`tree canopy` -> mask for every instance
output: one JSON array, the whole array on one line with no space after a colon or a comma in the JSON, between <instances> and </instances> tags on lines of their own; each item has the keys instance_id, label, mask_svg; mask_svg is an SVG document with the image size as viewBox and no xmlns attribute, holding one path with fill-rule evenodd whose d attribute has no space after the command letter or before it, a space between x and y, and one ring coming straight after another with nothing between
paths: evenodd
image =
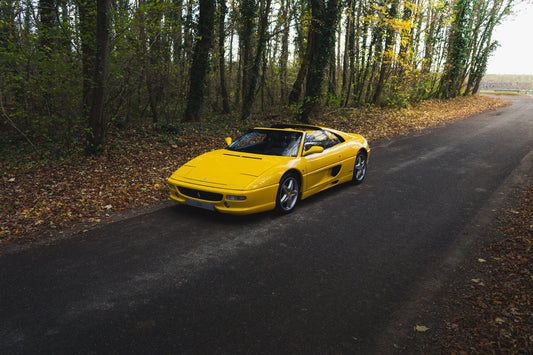
<instances>
[{"instance_id":1,"label":"tree canopy","mask_svg":"<svg viewBox=\"0 0 533 355\"><path fill-rule=\"evenodd\" d=\"M166 0L0 0L0 98L2 102L2 129L30 140L41 149L47 149L50 142L61 142L59 154L83 146L87 154L98 154L104 150L106 129L112 124L121 125L150 123L170 126L212 115L227 114L246 120L252 114L260 112L276 114L282 110L288 110L305 122L312 121L319 107L325 105L344 107L367 105L383 105L399 107L432 97L448 98L476 93L490 55L498 44L491 38L494 27L512 10L513 0L221 0L214 1Z\"/></svg>"}]
</instances>

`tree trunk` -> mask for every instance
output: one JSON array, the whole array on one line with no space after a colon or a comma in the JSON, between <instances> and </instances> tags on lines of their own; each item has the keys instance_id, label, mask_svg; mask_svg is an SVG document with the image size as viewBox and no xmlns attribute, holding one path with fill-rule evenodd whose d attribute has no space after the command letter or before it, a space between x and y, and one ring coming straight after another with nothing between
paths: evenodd
<instances>
[{"instance_id":1,"label":"tree trunk","mask_svg":"<svg viewBox=\"0 0 533 355\"><path fill-rule=\"evenodd\" d=\"M107 72L108 56L109 28L109 0L98 0L96 4L96 21L90 20L85 23L95 23L96 27L95 29L96 37L86 33L84 37L87 39L92 37L93 43L90 47L95 49L93 56L91 50L87 53L83 55L84 58L94 60L94 64L90 67L93 72L87 74L93 76L86 94L89 96L83 100L90 102L90 108L88 112L88 124L87 137L86 154L91 155L101 154L104 150L105 146L105 128L106 124L104 118L104 97L105 77ZM95 15L88 7L83 10L89 10L89 13L85 12L84 16L91 17ZM88 5L91 1L89 0L83 4ZM85 26L85 30L90 29ZM82 12L80 8L80 17Z\"/></svg>"},{"instance_id":2,"label":"tree trunk","mask_svg":"<svg viewBox=\"0 0 533 355\"><path fill-rule=\"evenodd\" d=\"M96 46L94 32L96 25L96 15L97 7L95 2L91 0L80 0L79 5L81 52L82 56L82 97L83 113L84 117L88 118L91 104L91 95L93 84Z\"/></svg>"},{"instance_id":3,"label":"tree trunk","mask_svg":"<svg viewBox=\"0 0 533 355\"><path fill-rule=\"evenodd\" d=\"M332 50L330 55L329 62L328 84L328 95L333 98L337 97L336 69L337 71L336 64L336 58L334 50Z\"/></svg>"},{"instance_id":4,"label":"tree trunk","mask_svg":"<svg viewBox=\"0 0 533 355\"><path fill-rule=\"evenodd\" d=\"M455 7L455 19L450 33L448 53L445 66L444 72L441 78L439 89L439 97L446 99L455 97L459 95L462 85L462 80L467 60L469 37L467 25L471 9L471 0L459 0Z\"/></svg>"},{"instance_id":5,"label":"tree trunk","mask_svg":"<svg viewBox=\"0 0 533 355\"><path fill-rule=\"evenodd\" d=\"M198 33L193 52L193 58L190 73L190 84L184 120L189 121L198 120L200 116L200 112L207 89L206 77L209 70L209 54L212 44L215 15L215 2L210 0L200 0L200 15L198 25Z\"/></svg>"},{"instance_id":6,"label":"tree trunk","mask_svg":"<svg viewBox=\"0 0 533 355\"><path fill-rule=\"evenodd\" d=\"M400 33L400 48L398 56L398 77L400 82L404 78L405 69L409 66L409 55L408 50L411 44L412 30L402 29ZM402 20L405 23L410 23L413 13L413 12L409 6L405 2L403 11Z\"/></svg>"},{"instance_id":7,"label":"tree trunk","mask_svg":"<svg viewBox=\"0 0 533 355\"><path fill-rule=\"evenodd\" d=\"M352 30L354 20L353 5L352 7L353 0L349 0L347 10L346 27L343 62L342 88L342 95L346 96L348 91L350 74L350 56L351 52L350 49L353 49L353 41L355 40L352 35L353 31Z\"/></svg>"},{"instance_id":8,"label":"tree trunk","mask_svg":"<svg viewBox=\"0 0 533 355\"><path fill-rule=\"evenodd\" d=\"M298 118L302 122L309 122L310 117L320 103L322 84L324 76L324 72L334 48L335 40L335 33L339 17L339 5L338 0L329 0L326 5L321 0L312 0L311 3L313 19L318 25L319 33L309 68L304 101L301 107L301 113Z\"/></svg>"},{"instance_id":9,"label":"tree trunk","mask_svg":"<svg viewBox=\"0 0 533 355\"><path fill-rule=\"evenodd\" d=\"M183 0L173 0L172 5L170 11L169 22L170 20L171 35L173 54L173 60L175 65L182 65L182 54L183 50L182 37L182 21L181 16L183 4Z\"/></svg>"},{"instance_id":10,"label":"tree trunk","mask_svg":"<svg viewBox=\"0 0 533 355\"><path fill-rule=\"evenodd\" d=\"M353 0L351 0L349 4L349 10L348 8L350 19L350 26L347 26L346 41L346 45L345 50L348 55L345 55L345 65L348 67L345 70L346 75L343 81L346 80L346 82L343 86L343 94L344 98L343 107L346 107L348 105L350 98L352 94L352 88L355 77L355 61L358 54L359 54L355 47L356 43L359 39L356 35L356 28L359 24L356 25L355 20L355 4ZM360 5L359 7L357 19L359 19L360 11Z\"/></svg>"},{"instance_id":11,"label":"tree trunk","mask_svg":"<svg viewBox=\"0 0 533 355\"><path fill-rule=\"evenodd\" d=\"M252 37L255 30L255 21L257 6L254 0L242 0L241 3L240 13L241 21L241 29L239 38L240 42L240 53L242 77L241 78L241 119L242 117L242 110L244 107L253 65L253 56Z\"/></svg>"},{"instance_id":12,"label":"tree trunk","mask_svg":"<svg viewBox=\"0 0 533 355\"><path fill-rule=\"evenodd\" d=\"M261 64L267 41L268 20L268 16L270 12L271 0L266 0L266 2L262 4L258 43L256 51L251 68L249 66L247 71L246 68L246 80L243 85L243 102L241 114L241 120L245 120L249 117L253 103L255 100L257 83L261 66Z\"/></svg>"},{"instance_id":13,"label":"tree trunk","mask_svg":"<svg viewBox=\"0 0 533 355\"><path fill-rule=\"evenodd\" d=\"M146 82L152 116L152 123L158 123L160 116L159 108L163 90L162 85L163 69L162 65L164 57L162 41L162 37L161 22L163 14L160 1L158 0L147 0L146 5L146 26L144 27L146 34L143 42L146 67L145 66L146 78ZM147 50L148 43L150 50Z\"/></svg>"},{"instance_id":14,"label":"tree trunk","mask_svg":"<svg viewBox=\"0 0 533 355\"><path fill-rule=\"evenodd\" d=\"M225 56L225 52L224 48L225 42L225 18L227 10L226 4L226 0L219 0L219 58L220 82L222 101L222 109L223 113L227 114L230 112L229 97L226 85L225 72L226 74Z\"/></svg>"},{"instance_id":15,"label":"tree trunk","mask_svg":"<svg viewBox=\"0 0 533 355\"><path fill-rule=\"evenodd\" d=\"M0 49L7 50L12 42L12 38L16 38L16 30L14 21L15 15L15 11L13 7L14 3L13 1L0 1ZM25 21L29 22L31 18L30 11L27 10L25 16ZM31 25L30 27L28 22L24 29L30 30Z\"/></svg>"},{"instance_id":16,"label":"tree trunk","mask_svg":"<svg viewBox=\"0 0 533 355\"><path fill-rule=\"evenodd\" d=\"M39 0L38 5L40 22L38 27L40 50L48 54L56 44L57 40L56 36L57 28L58 11L56 2L53 0Z\"/></svg>"},{"instance_id":17,"label":"tree trunk","mask_svg":"<svg viewBox=\"0 0 533 355\"><path fill-rule=\"evenodd\" d=\"M396 32L393 25L392 25L396 19L397 14L398 0L393 0L388 13L388 21L392 23L388 25L386 38L385 43L385 51L383 55L382 62L379 75L378 82L376 86L373 99L373 103L376 105L381 105L381 97L387 77L388 77L390 68L391 68L392 64L393 55L392 54L395 38Z\"/></svg>"},{"instance_id":18,"label":"tree trunk","mask_svg":"<svg viewBox=\"0 0 533 355\"><path fill-rule=\"evenodd\" d=\"M358 19L360 19L357 26L358 30L356 34L357 38L359 39L357 43L360 44L360 51L359 49L355 52L358 53L359 61L360 61L357 66L357 74L354 80L355 85L354 90L354 103L359 105L363 96L363 91L365 86L366 74L368 70L368 63L369 63L366 59L367 55L367 51L371 52L371 48L367 50L367 43L369 24L367 20L360 18L362 13L366 18L367 10L362 9L362 5L360 2L358 9ZM362 27L361 29L360 21L363 21ZM348 105L348 100L345 104Z\"/></svg>"},{"instance_id":19,"label":"tree trunk","mask_svg":"<svg viewBox=\"0 0 533 355\"><path fill-rule=\"evenodd\" d=\"M288 65L289 47L289 41L290 21L289 12L290 0L283 0L280 11L281 12L283 29L281 41L281 50L279 63L280 69L280 94L282 104L288 103L286 98L288 89L287 88Z\"/></svg>"},{"instance_id":20,"label":"tree trunk","mask_svg":"<svg viewBox=\"0 0 533 355\"><path fill-rule=\"evenodd\" d=\"M304 81L307 75L312 59L316 52L317 40L320 30L320 25L319 21L313 18L307 34L307 42L306 51L296 78L289 96L289 105L293 105L299 101L303 87Z\"/></svg>"},{"instance_id":21,"label":"tree trunk","mask_svg":"<svg viewBox=\"0 0 533 355\"><path fill-rule=\"evenodd\" d=\"M363 81L365 84L363 87L360 100L364 102L371 102L371 98L373 97L373 82L375 74L379 65L382 60L384 28L383 24L377 24L373 29L370 44L370 46L367 57L367 63L363 77Z\"/></svg>"},{"instance_id":22,"label":"tree trunk","mask_svg":"<svg viewBox=\"0 0 533 355\"><path fill-rule=\"evenodd\" d=\"M437 24L436 15L437 10L433 9L429 9L428 21L429 23L429 28L426 32L425 41L425 45L424 58L422 64L422 70L421 68L422 73L430 73L431 68L433 63L433 53L435 49L434 42L435 44L435 32Z\"/></svg>"},{"instance_id":23,"label":"tree trunk","mask_svg":"<svg viewBox=\"0 0 533 355\"><path fill-rule=\"evenodd\" d=\"M185 67L192 62L193 52L194 27L193 10L193 0L187 0L186 7L186 13L184 21L183 38L183 50L184 60L183 62Z\"/></svg>"}]
</instances>

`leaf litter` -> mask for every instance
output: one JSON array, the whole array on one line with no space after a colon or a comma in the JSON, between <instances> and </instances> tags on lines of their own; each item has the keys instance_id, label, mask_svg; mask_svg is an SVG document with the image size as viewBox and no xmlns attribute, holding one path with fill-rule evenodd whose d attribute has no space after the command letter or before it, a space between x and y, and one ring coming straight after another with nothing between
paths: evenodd
<instances>
[{"instance_id":1,"label":"leaf litter","mask_svg":"<svg viewBox=\"0 0 533 355\"><path fill-rule=\"evenodd\" d=\"M492 244L481 250L484 258L477 259L477 266L464 268L466 274L475 272L478 277L450 288L448 296L441 309L441 316L448 317L439 329L435 329L429 337L417 339L413 347L420 353L475 354L529 354L533 352L533 186L524 187L514 209L491 224L492 232L496 238Z\"/></svg>"},{"instance_id":2,"label":"leaf litter","mask_svg":"<svg viewBox=\"0 0 533 355\"><path fill-rule=\"evenodd\" d=\"M26 242L84 223L105 220L109 214L152 204L157 201L169 200L165 181L174 170L191 158L207 151L223 147L226 134L235 137L245 131L251 123L255 126L277 123L275 118L258 118L251 122L243 123L236 120L219 120L214 123L200 121L200 126L182 124L178 133L165 131L153 126L136 127L123 131L113 130L110 134L107 152L103 156L86 158L80 155L73 155L62 161L51 161L32 163L29 156L7 155L1 159L0 166L2 173L0 180L0 244L11 241ZM504 100L479 96L474 96L447 101L439 100L429 100L401 110L385 109L370 107L355 109L342 109L326 112L314 123L349 132L362 133L370 142L405 133L412 130L435 126L442 122L467 115L498 108L508 104Z\"/></svg>"}]
</instances>

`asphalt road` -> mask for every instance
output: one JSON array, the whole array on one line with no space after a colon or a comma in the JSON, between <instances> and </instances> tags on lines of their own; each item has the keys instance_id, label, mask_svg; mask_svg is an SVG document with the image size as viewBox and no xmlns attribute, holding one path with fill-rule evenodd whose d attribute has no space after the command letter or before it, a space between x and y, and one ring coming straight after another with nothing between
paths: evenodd
<instances>
[{"instance_id":1,"label":"asphalt road","mask_svg":"<svg viewBox=\"0 0 533 355\"><path fill-rule=\"evenodd\" d=\"M515 98L512 106L372 145L367 181L358 186L340 186L301 202L294 213L284 216L268 213L245 217L226 216L172 204L158 210L97 228L79 236L47 246L38 246L0 257L0 353L182 353L186 354L287 353L361 353L394 352L394 345L384 334L394 328L393 323L410 330L414 325L407 316L403 325L393 322L407 306L416 312L413 300L423 285L438 284L439 269L463 240L473 235L465 232L513 173L530 161L533 148L533 99Z\"/></svg>"}]
</instances>

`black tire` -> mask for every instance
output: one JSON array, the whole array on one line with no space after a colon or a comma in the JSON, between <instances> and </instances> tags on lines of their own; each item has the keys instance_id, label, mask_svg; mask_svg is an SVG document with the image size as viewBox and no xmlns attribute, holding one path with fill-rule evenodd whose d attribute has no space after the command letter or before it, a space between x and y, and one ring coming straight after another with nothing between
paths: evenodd
<instances>
[{"instance_id":1,"label":"black tire","mask_svg":"<svg viewBox=\"0 0 533 355\"><path fill-rule=\"evenodd\" d=\"M354 166L353 173L352 182L355 184L361 184L363 181L366 175L367 171L367 161L365 152L361 151L357 154Z\"/></svg>"},{"instance_id":2,"label":"black tire","mask_svg":"<svg viewBox=\"0 0 533 355\"><path fill-rule=\"evenodd\" d=\"M297 175L293 173L287 173L281 178L276 198L276 210L284 215L293 211L299 198L300 190L300 185L299 180Z\"/></svg>"}]
</instances>

